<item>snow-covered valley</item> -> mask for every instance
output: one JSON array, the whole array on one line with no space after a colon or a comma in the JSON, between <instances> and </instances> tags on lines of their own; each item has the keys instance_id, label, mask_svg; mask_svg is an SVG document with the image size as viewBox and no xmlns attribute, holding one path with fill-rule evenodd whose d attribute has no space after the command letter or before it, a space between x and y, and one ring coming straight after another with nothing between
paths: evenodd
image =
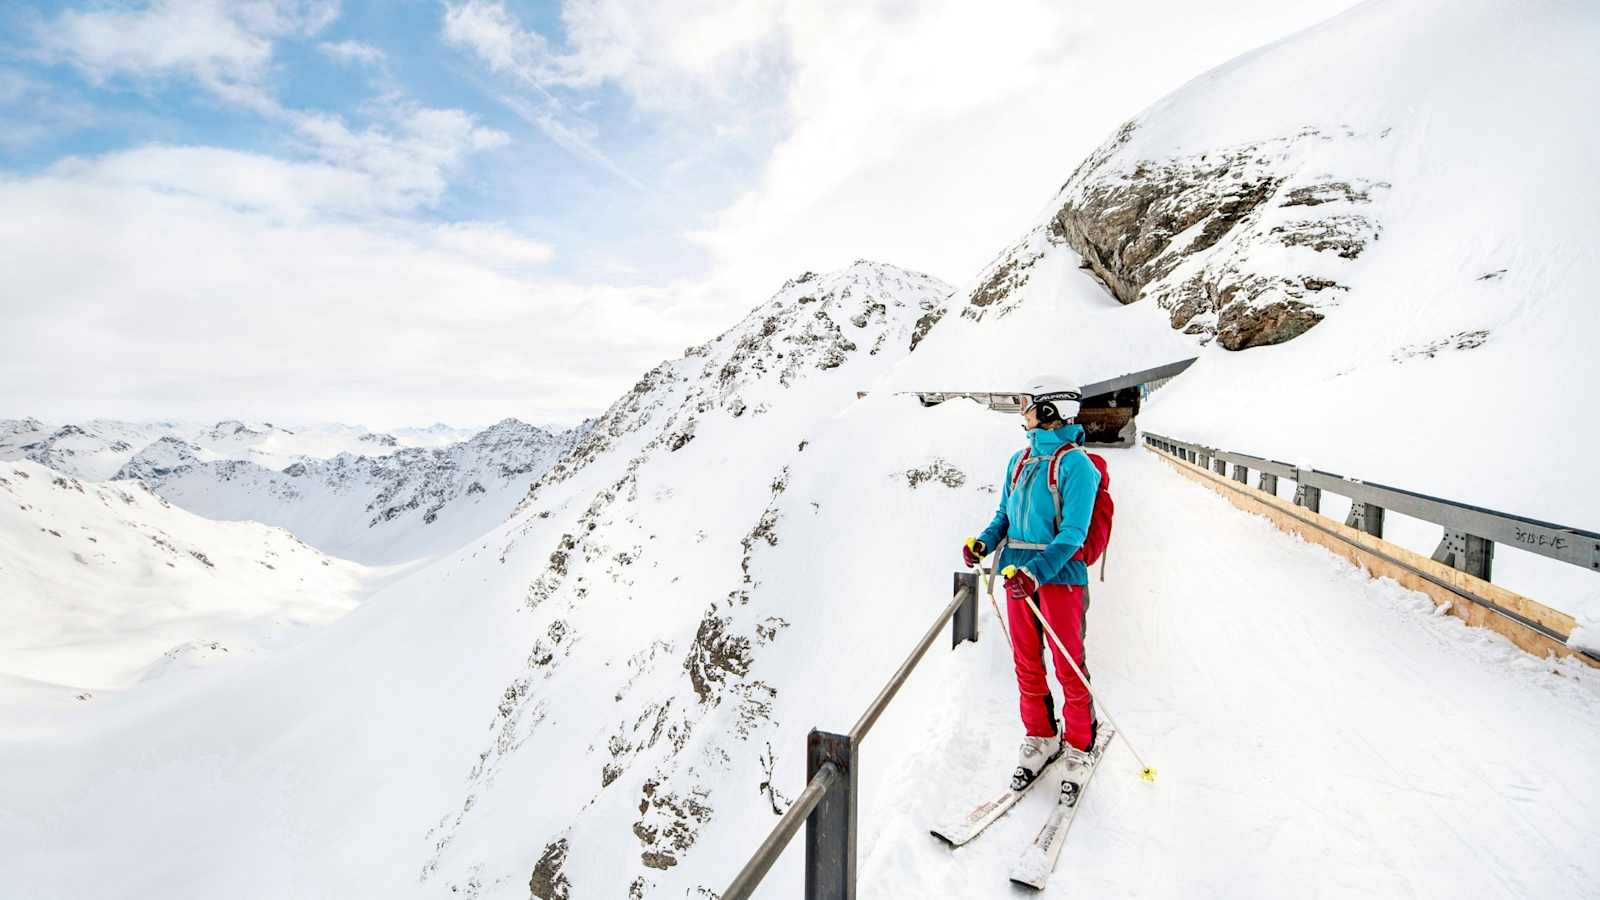
<instances>
[{"instance_id":1,"label":"snow-covered valley","mask_svg":"<svg viewBox=\"0 0 1600 900\"><path fill-rule=\"evenodd\" d=\"M1144 401L1142 428L1316 466L1517 513L1595 529L1600 480L1586 456L1594 426L1566 388L1593 383L1600 257L1583 244L1600 226L1591 162L1600 156L1600 129L1574 112L1595 107L1600 13L1572 1L1374 0L1193 80L1127 123L1070 174L1028 230L962 285L872 260L752 290L752 310L726 332L650 369L596 418L567 431L506 420L485 430L39 422L0 422L0 893L22 897L706 897L719 893L804 786L806 731L847 728L948 600L960 542L992 516L1020 420L962 400L923 408L914 391L1006 391L1049 369L1085 383L1198 355L1193 367ZM1162 776L1150 786L1118 744L1086 799L1050 896L1169 897L1584 897L1600 882L1600 671L1574 659L1540 659L1229 505L1142 448L1106 451L1119 510L1105 580L1093 582L1087 646L1096 689ZM926 833L938 812L1006 782L1017 749L1016 686L1000 624L982 600L980 642L948 650L942 636L862 748L861 897L1011 896L1004 872L1051 802L1038 790L977 842L953 853ZM1495 578L1600 628L1597 575L1503 550ZM763 897L799 893L801 840L768 875ZM1438 533L1396 521L1395 538L1425 552Z\"/></svg>"},{"instance_id":2,"label":"snow-covered valley","mask_svg":"<svg viewBox=\"0 0 1600 900\"><path fill-rule=\"evenodd\" d=\"M0 664L1 708L12 735L25 736L58 717L80 715L71 705L93 706L110 693L197 669L262 655L344 615L385 580L385 573L321 554L285 531L251 522L214 522L177 508L136 482L84 482L26 460L0 463Z\"/></svg>"}]
</instances>

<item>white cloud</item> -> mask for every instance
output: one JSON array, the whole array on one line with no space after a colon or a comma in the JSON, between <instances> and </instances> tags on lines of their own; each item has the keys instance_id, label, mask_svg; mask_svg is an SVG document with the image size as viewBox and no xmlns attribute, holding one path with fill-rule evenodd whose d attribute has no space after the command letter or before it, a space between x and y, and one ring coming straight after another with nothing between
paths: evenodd
<instances>
[{"instance_id":1,"label":"white cloud","mask_svg":"<svg viewBox=\"0 0 1600 900\"><path fill-rule=\"evenodd\" d=\"M759 154L756 180L727 186L737 199L718 210L688 209L682 232L710 253L710 279L694 293L710 304L722 297L730 317L750 293L805 269L826 270L868 256L961 281L1027 228L1074 166L1119 124L1183 81L1242 52L1333 15L1355 0L1292 4L1263 0L1195 4L1171 0L1012 0L991 4L938 0L908 4L898 0L697 0L668 4L645 0L565 0L561 46L521 25L500 0L464 0L446 8L445 40L472 49L488 68L525 86L530 119L552 93L615 84L672 127L703 133L707 144L739 143ZM646 184L671 180L671 171L640 174Z\"/></svg>"},{"instance_id":2,"label":"white cloud","mask_svg":"<svg viewBox=\"0 0 1600 900\"><path fill-rule=\"evenodd\" d=\"M1213 65L1338 12L1352 0L1291 4L1260 0L1197 4L1157 0L1112 4L1089 0L1016 0L998 5L950 1L918 3L788 3L781 17L792 62L785 97L791 128L767 159L761 177L696 235L713 255L713 271L729 285L773 280L798 267L827 269L863 256L884 259L958 282L968 278L1029 225L1079 161L1120 124L1168 91Z\"/></svg>"},{"instance_id":3,"label":"white cloud","mask_svg":"<svg viewBox=\"0 0 1600 900\"><path fill-rule=\"evenodd\" d=\"M54 164L49 173L57 179L181 195L265 216L276 222L299 222L328 217L395 217L435 206L449 187L449 179L473 152L502 145L508 138L501 132L481 127L472 116L460 111L402 105L390 111L386 125L353 131L339 118L318 114L284 113L296 128L308 159L294 160L217 147L149 145L92 158L69 157Z\"/></svg>"},{"instance_id":4,"label":"white cloud","mask_svg":"<svg viewBox=\"0 0 1600 900\"><path fill-rule=\"evenodd\" d=\"M697 110L704 115L706 105L741 105L747 113L776 100L789 71L788 29L793 13L787 0L751 0L735 3L705 0L669 4L616 0L570 0L562 6L562 18L571 52L560 59L567 84L582 85L611 80L623 85L642 106L653 109Z\"/></svg>"},{"instance_id":5,"label":"white cloud","mask_svg":"<svg viewBox=\"0 0 1600 900\"><path fill-rule=\"evenodd\" d=\"M448 44L473 50L493 71L514 74L530 83L544 84L564 78L559 61L551 58L548 43L542 35L524 28L499 0L468 0L446 6L443 22L443 36Z\"/></svg>"},{"instance_id":6,"label":"white cloud","mask_svg":"<svg viewBox=\"0 0 1600 900\"><path fill-rule=\"evenodd\" d=\"M502 132L480 126L474 116L457 109L439 109L402 104L388 110L386 127L371 127L358 131L350 129L341 118L325 114L297 113L290 116L308 151L343 172L354 173L369 181L383 196L372 197L372 208L411 209L435 203L448 187L447 179L471 152L503 146L510 139Z\"/></svg>"},{"instance_id":7,"label":"white cloud","mask_svg":"<svg viewBox=\"0 0 1600 900\"><path fill-rule=\"evenodd\" d=\"M530 240L500 226L483 223L453 223L436 227L433 232L435 246L468 257L486 265L517 272L544 265L554 258L555 249L547 243Z\"/></svg>"},{"instance_id":8,"label":"white cloud","mask_svg":"<svg viewBox=\"0 0 1600 900\"><path fill-rule=\"evenodd\" d=\"M98 80L121 76L138 80L179 75L193 77L210 91L231 102L268 111L276 105L263 85L271 65L273 40L290 34L314 35L338 15L337 0L158 0L142 4L114 4L64 12L38 26L35 37L45 58L70 62Z\"/></svg>"},{"instance_id":9,"label":"white cloud","mask_svg":"<svg viewBox=\"0 0 1600 900\"><path fill-rule=\"evenodd\" d=\"M244 187L207 182L173 190L176 173L163 181L127 177L134 160L120 154L27 178L0 180L0 270L8 272L0 306L0 410L35 410L48 397L49 416L245 416L402 421L490 421L507 414L534 419L573 419L623 388L645 368L680 349L707 324L683 319L672 307L669 289L622 289L530 279L528 272L552 256L550 248L497 226L470 224L436 226L404 220L282 222L211 194L240 197ZM244 182L274 170L280 180L325 178L325 164L304 164L302 172L273 159L218 161L179 154L160 162L170 174L188 167L247 172ZM137 163L148 172L169 149L150 148Z\"/></svg>"},{"instance_id":10,"label":"white cloud","mask_svg":"<svg viewBox=\"0 0 1600 900\"><path fill-rule=\"evenodd\" d=\"M321 51L332 58L344 62L372 65L382 62L385 58L383 51L375 46L354 40L347 40L335 43L325 42L318 45Z\"/></svg>"},{"instance_id":11,"label":"white cloud","mask_svg":"<svg viewBox=\"0 0 1600 900\"><path fill-rule=\"evenodd\" d=\"M594 127L552 92L551 87L572 83L573 74L563 60L550 54L548 44L541 34L525 29L499 0L468 0L446 6L442 32L446 43L472 51L492 71L512 77L533 93L531 98L501 95L501 99L522 119L537 128L561 148L596 163L628 185L648 192L646 184L614 161L593 140Z\"/></svg>"}]
</instances>

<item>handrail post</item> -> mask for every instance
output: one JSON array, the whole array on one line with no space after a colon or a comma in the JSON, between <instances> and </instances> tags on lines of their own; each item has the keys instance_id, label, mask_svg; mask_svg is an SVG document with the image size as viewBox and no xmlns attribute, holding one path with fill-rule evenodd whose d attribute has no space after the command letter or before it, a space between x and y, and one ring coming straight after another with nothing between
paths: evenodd
<instances>
[{"instance_id":1,"label":"handrail post","mask_svg":"<svg viewBox=\"0 0 1600 900\"><path fill-rule=\"evenodd\" d=\"M1321 489L1306 483L1306 476L1309 472L1303 469L1296 469L1296 490L1294 498L1294 503L1313 512L1320 512Z\"/></svg>"},{"instance_id":2,"label":"handrail post","mask_svg":"<svg viewBox=\"0 0 1600 900\"><path fill-rule=\"evenodd\" d=\"M1376 504L1357 500L1353 500L1345 524L1377 537L1383 537L1384 514L1385 510Z\"/></svg>"},{"instance_id":3,"label":"handrail post","mask_svg":"<svg viewBox=\"0 0 1600 900\"><path fill-rule=\"evenodd\" d=\"M1466 572L1485 581L1492 580L1493 542L1460 530L1446 528L1443 538L1432 556L1433 560Z\"/></svg>"},{"instance_id":4,"label":"handrail post","mask_svg":"<svg viewBox=\"0 0 1600 900\"><path fill-rule=\"evenodd\" d=\"M952 649L964 641L978 641L978 617L977 612L978 572L964 572L956 571L953 580L953 593L960 594L964 587L968 589L965 600L958 606L952 618Z\"/></svg>"},{"instance_id":5,"label":"handrail post","mask_svg":"<svg viewBox=\"0 0 1600 900\"><path fill-rule=\"evenodd\" d=\"M826 763L832 763L842 776L824 796L808 817L806 827L805 900L854 900L856 880L857 771L857 747L849 736L812 729L807 738L807 772L808 782Z\"/></svg>"}]
</instances>

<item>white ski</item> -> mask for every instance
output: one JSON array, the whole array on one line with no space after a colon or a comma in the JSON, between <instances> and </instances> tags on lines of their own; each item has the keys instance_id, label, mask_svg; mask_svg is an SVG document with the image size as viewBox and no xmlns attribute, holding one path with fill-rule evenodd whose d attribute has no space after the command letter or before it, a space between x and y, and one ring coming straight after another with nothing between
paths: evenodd
<instances>
[{"instance_id":1,"label":"white ski","mask_svg":"<svg viewBox=\"0 0 1600 900\"><path fill-rule=\"evenodd\" d=\"M931 829L932 834L948 843L952 848L961 846L970 841L1007 812L1027 791L1040 782L1057 760L1052 759L1029 784L1020 791L1005 789L994 797L978 804L965 813L945 819Z\"/></svg>"},{"instance_id":2,"label":"white ski","mask_svg":"<svg viewBox=\"0 0 1600 900\"><path fill-rule=\"evenodd\" d=\"M1084 793L1098 766L1113 735L1113 728L1102 720L1090 761L1085 765L1067 765L1064 781L1070 781L1077 786L1070 797L1064 796L1052 811L1050 816L1033 841L1024 851L1011 870L1010 881L1042 891L1055 866Z\"/></svg>"}]
</instances>

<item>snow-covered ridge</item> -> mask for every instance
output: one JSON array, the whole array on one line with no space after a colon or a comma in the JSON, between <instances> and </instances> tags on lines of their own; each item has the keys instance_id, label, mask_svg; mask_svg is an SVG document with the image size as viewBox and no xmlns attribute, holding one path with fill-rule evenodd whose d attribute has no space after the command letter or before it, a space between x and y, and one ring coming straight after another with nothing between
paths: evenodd
<instances>
[{"instance_id":1,"label":"snow-covered ridge","mask_svg":"<svg viewBox=\"0 0 1600 900\"><path fill-rule=\"evenodd\" d=\"M230 419L208 424L165 421L138 422L98 419L74 423L50 424L37 418L0 420L0 460L25 458L72 476L92 480L110 480L138 454L165 438L183 442L191 453L201 460L226 459L248 460L278 470L304 457L325 458L344 453L378 455L406 447L436 447L469 439L476 431L439 424L425 428L397 429L394 433L374 432L360 426L325 424L285 427L268 422L254 423Z\"/></svg>"},{"instance_id":2,"label":"snow-covered ridge","mask_svg":"<svg viewBox=\"0 0 1600 900\"><path fill-rule=\"evenodd\" d=\"M681 359L660 363L596 419L570 455L557 463L533 489L562 481L630 434L650 426L654 435L648 447L665 440L675 450L694 438L697 417L718 409L734 418L763 416L771 406L755 397L776 387L788 387L812 374L838 368L858 353L881 363L900 359L917 321L935 310L952 289L936 278L884 264L863 260L827 276L808 271L786 282L780 291L712 341L688 348Z\"/></svg>"},{"instance_id":3,"label":"snow-covered ridge","mask_svg":"<svg viewBox=\"0 0 1600 900\"><path fill-rule=\"evenodd\" d=\"M371 563L388 564L445 552L495 527L513 507L531 482L576 441L586 428L545 429L509 418L480 431L466 432L443 424L384 433L346 425L319 425L296 428L231 420L202 425L169 422L133 423L102 419L56 427L31 418L0 421L0 460L27 459L84 480L137 480L192 511L212 518L259 521L288 528L326 552Z\"/></svg>"},{"instance_id":4,"label":"snow-covered ridge","mask_svg":"<svg viewBox=\"0 0 1600 900\"><path fill-rule=\"evenodd\" d=\"M753 811L781 810L788 798L771 786L774 752L760 749L774 735L782 697L798 696L790 649L761 662L801 614L762 592L758 560L783 541L780 504L795 471L832 466L807 446L821 423L856 402L855 395L905 353L914 324L948 294L950 287L926 275L861 261L837 273L800 275L721 336L658 366L603 414L575 450L539 480L505 539L492 545L512 572L534 572L524 597L535 627L525 664L503 687L493 718L493 736L479 752L458 807L442 812L427 841L434 848L421 872L425 882L455 884L503 833L493 823L511 810L488 788L558 770L575 776L547 786L534 828L548 835L531 864L534 896L563 897L572 883L599 895L692 890L713 885L701 860L720 858L722 844ZM905 472L873 463L852 474L898 496L911 490ZM593 739L546 723L600 713ZM729 788L767 781L755 798ZM706 833L729 806L714 839ZM813 518L821 508L796 502ZM918 457L909 446L890 455Z\"/></svg>"},{"instance_id":5,"label":"snow-covered ridge","mask_svg":"<svg viewBox=\"0 0 1600 900\"><path fill-rule=\"evenodd\" d=\"M447 552L496 527L515 506L533 480L571 448L583 429L553 432L509 418L461 442L433 448L404 447L379 455L341 453L329 459L301 458L278 471L248 460L204 460L171 438L155 443L128 463L118 476L142 478L164 497L198 514L220 519L250 519L284 527L325 552L373 564L394 563Z\"/></svg>"}]
</instances>

